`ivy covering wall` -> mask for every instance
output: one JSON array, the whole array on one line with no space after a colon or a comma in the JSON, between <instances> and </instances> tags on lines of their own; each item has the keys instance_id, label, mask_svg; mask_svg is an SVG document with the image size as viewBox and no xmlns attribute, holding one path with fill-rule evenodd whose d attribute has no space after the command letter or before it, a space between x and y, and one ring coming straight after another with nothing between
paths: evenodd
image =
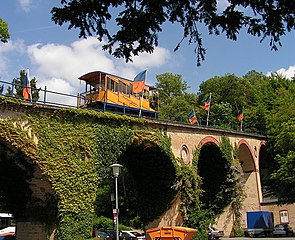
<instances>
[{"instance_id":1,"label":"ivy covering wall","mask_svg":"<svg viewBox=\"0 0 295 240\"><path fill-rule=\"evenodd\" d=\"M198 173L198 162L200 149L196 149L191 166L182 164L180 159L174 159L171 149L171 142L167 135L154 129L149 129L145 127L146 120L100 112L72 109L62 109L54 111L46 115L40 115L32 108L28 107L25 117L4 120L0 121L0 139L20 150L38 166L45 177L50 182L57 201L57 212L56 221L49 223L56 227L55 238L61 240L68 239L85 240L91 235L95 201L99 188L112 177L109 166L118 161L127 166L130 178L134 180L137 189L143 189L137 203L145 207L138 211L144 223L154 220L170 207L170 203L178 193L182 201L182 213L187 226L200 229L200 234L206 235L205 228L223 209L219 212L203 207L207 204L200 201L203 191L200 186L202 181ZM237 216L242 199L240 194L241 190L238 175L234 170L237 165L236 156L227 138L224 136L220 148L229 170L227 179L220 195L226 194L228 197L222 208L231 204L236 211ZM6 101L0 101L7 106L21 104L16 101ZM30 129L31 135L30 137L22 125L24 121ZM38 143L33 141L32 135L37 135ZM148 191L153 186L156 191ZM140 170L144 162L145 168ZM145 173L145 177L140 177Z\"/></svg>"},{"instance_id":2,"label":"ivy covering wall","mask_svg":"<svg viewBox=\"0 0 295 240\"><path fill-rule=\"evenodd\" d=\"M41 115L32 109L28 108L25 116L18 118L12 118L0 122L2 130L0 137L5 142L19 149L37 165L51 185L57 200L57 221L51 224L56 226L55 239L87 239L91 235L95 200L97 191L103 179L112 177L109 165L118 161L127 147L141 146L145 148L149 146L157 146L168 160L172 156L169 137L158 131L152 131L144 127L146 120L132 118L124 116L85 110L62 109L54 111L48 115ZM31 135L36 135L39 143L35 143L23 126L24 121L30 129ZM166 205L156 210L158 214L170 206ZM6 106L18 104L18 101L6 102ZM146 214L153 211L151 208Z\"/></svg>"},{"instance_id":3,"label":"ivy covering wall","mask_svg":"<svg viewBox=\"0 0 295 240\"><path fill-rule=\"evenodd\" d=\"M241 216L240 212L245 196L242 180L242 170L237 155L238 149L230 144L229 137L221 136L220 146L215 146L221 153L221 160L224 165L224 173L225 177L218 189L212 198L204 200L203 196L206 191L210 191L212 189L204 189L202 184L204 180L200 177L199 164L201 150L200 148L196 148L193 155L192 165L180 165L177 172L178 174L176 188L182 199L182 206L181 210L184 217L185 225L199 230L196 235L196 239L208 239L208 226L215 223L216 217L223 213L225 208L229 207L229 211L235 215L235 220L233 226L233 236L238 236L242 235L241 225L240 227ZM206 171L205 175L214 174L214 171ZM206 163L214 169L214 162ZM215 174L212 178L216 177Z\"/></svg>"}]
</instances>

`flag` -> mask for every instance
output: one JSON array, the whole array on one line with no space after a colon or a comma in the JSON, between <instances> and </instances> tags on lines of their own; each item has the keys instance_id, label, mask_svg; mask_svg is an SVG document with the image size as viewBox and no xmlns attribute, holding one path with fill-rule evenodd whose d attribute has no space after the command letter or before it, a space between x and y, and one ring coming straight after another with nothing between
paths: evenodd
<instances>
[{"instance_id":1,"label":"flag","mask_svg":"<svg viewBox=\"0 0 295 240\"><path fill-rule=\"evenodd\" d=\"M210 107L211 98L211 94L205 99L204 103L204 107L203 105L204 110L208 111Z\"/></svg>"},{"instance_id":2,"label":"flag","mask_svg":"<svg viewBox=\"0 0 295 240\"><path fill-rule=\"evenodd\" d=\"M243 118L243 107L239 112L237 116L237 121L241 121Z\"/></svg>"},{"instance_id":3,"label":"flag","mask_svg":"<svg viewBox=\"0 0 295 240\"><path fill-rule=\"evenodd\" d=\"M29 75L29 71L27 68L27 72L26 70L23 83L23 98L27 100L27 99L31 98L31 93L30 82Z\"/></svg>"},{"instance_id":4,"label":"flag","mask_svg":"<svg viewBox=\"0 0 295 240\"><path fill-rule=\"evenodd\" d=\"M191 111L188 115L189 119L189 123L192 124L196 124L197 123L197 119L194 111Z\"/></svg>"},{"instance_id":5,"label":"flag","mask_svg":"<svg viewBox=\"0 0 295 240\"><path fill-rule=\"evenodd\" d=\"M147 70L145 70L136 75L133 81L133 93L142 93L144 88L146 78L146 74Z\"/></svg>"}]
</instances>

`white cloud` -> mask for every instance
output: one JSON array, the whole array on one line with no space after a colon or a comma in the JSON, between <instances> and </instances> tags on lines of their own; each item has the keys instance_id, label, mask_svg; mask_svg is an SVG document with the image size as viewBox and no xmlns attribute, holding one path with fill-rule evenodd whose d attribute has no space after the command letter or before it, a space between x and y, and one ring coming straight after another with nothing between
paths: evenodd
<instances>
[{"instance_id":1,"label":"white cloud","mask_svg":"<svg viewBox=\"0 0 295 240\"><path fill-rule=\"evenodd\" d=\"M143 53L138 56L133 57L133 65L140 68L153 67L155 67L160 66L164 64L169 60L170 56L169 50L162 48L156 47L153 53L154 54Z\"/></svg>"},{"instance_id":2,"label":"white cloud","mask_svg":"<svg viewBox=\"0 0 295 240\"><path fill-rule=\"evenodd\" d=\"M290 79L295 76L295 65L291 66L290 65L288 69L282 68L276 71L275 72L280 74L284 76L289 79ZM271 72L269 72L265 75L269 76L273 73Z\"/></svg>"},{"instance_id":3,"label":"white cloud","mask_svg":"<svg viewBox=\"0 0 295 240\"><path fill-rule=\"evenodd\" d=\"M6 43L0 43L0 54L1 54L9 52L16 51L20 53L24 53L26 49L26 47L23 41L24 40L20 40L14 41L10 40Z\"/></svg>"},{"instance_id":4,"label":"white cloud","mask_svg":"<svg viewBox=\"0 0 295 240\"><path fill-rule=\"evenodd\" d=\"M22 40L12 41L10 40L6 43L0 43L0 66L1 78L5 78L10 75L9 74L8 71L9 73L8 67L13 59L18 57L26 52L26 47L23 41ZM13 57L10 56L13 55Z\"/></svg>"},{"instance_id":5,"label":"white cloud","mask_svg":"<svg viewBox=\"0 0 295 240\"><path fill-rule=\"evenodd\" d=\"M279 73L285 76L287 77L285 78L289 78L289 79L295 76L295 64L294 66L290 66L288 69L282 68L276 71Z\"/></svg>"},{"instance_id":6,"label":"white cloud","mask_svg":"<svg viewBox=\"0 0 295 240\"><path fill-rule=\"evenodd\" d=\"M84 91L84 84L82 87L78 78L88 72L99 70L103 71L126 78L131 79L140 71L141 71L147 67L158 67L167 63L170 57L169 51L163 48L156 47L153 54L148 54L144 53L139 56L134 57L133 63L125 63L124 59L117 59L109 55L108 52L100 50L103 43L101 43L94 37L89 38L76 41L69 46L58 44L35 44L28 47L28 55L35 68L34 72L31 71L31 77L35 76L38 82L38 87L42 87L43 90L46 85L48 90L72 94L76 94L79 92Z\"/></svg>"},{"instance_id":7,"label":"white cloud","mask_svg":"<svg viewBox=\"0 0 295 240\"><path fill-rule=\"evenodd\" d=\"M32 0L18 0L19 3L21 7L25 12L29 12L32 5Z\"/></svg>"},{"instance_id":8,"label":"white cloud","mask_svg":"<svg viewBox=\"0 0 295 240\"><path fill-rule=\"evenodd\" d=\"M46 97L44 100L44 91L40 91L39 101L44 101L51 103L57 103L66 105L71 106L76 106L77 101L76 96L77 95L69 96L73 92L76 90L65 80L63 79L54 78L50 78L52 79L43 79L43 83L46 88L49 91L46 91ZM68 94L67 96L59 94L59 93ZM46 90L43 87L42 90Z\"/></svg>"},{"instance_id":9,"label":"white cloud","mask_svg":"<svg viewBox=\"0 0 295 240\"><path fill-rule=\"evenodd\" d=\"M217 8L219 12L221 12L227 8L230 4L228 0L218 0L217 3Z\"/></svg>"}]
</instances>

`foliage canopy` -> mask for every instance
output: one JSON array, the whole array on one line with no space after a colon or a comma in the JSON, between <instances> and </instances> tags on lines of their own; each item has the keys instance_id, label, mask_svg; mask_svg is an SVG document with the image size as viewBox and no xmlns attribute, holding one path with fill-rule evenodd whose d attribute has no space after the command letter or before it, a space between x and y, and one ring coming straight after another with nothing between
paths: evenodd
<instances>
[{"instance_id":1,"label":"foliage canopy","mask_svg":"<svg viewBox=\"0 0 295 240\"><path fill-rule=\"evenodd\" d=\"M204 1L200 0L182 0L178 1L170 0L163 1L155 0L150 1L138 0L133 1L111 0L95 0L91 1L85 0L61 0L62 7L53 7L52 11L52 20L57 24L61 25L65 23L69 23L69 29L76 28L80 29L79 37L85 37L93 35L97 36L101 42L105 36L107 43L102 47L115 57L124 58L128 61L132 60L132 56L137 55L142 52L146 52L151 53L158 44L158 34L162 31L162 27L165 22L178 23L183 29L183 37L179 41L174 50L177 50L184 39L188 38L190 43L195 44L195 50L198 65L204 58L206 51L203 45L201 34L201 25L207 27L209 34L213 34L217 35L224 33L228 39L237 40L238 35L242 28L246 28L248 34L259 37L262 42L265 38L269 38L269 43L272 49L276 50L281 44L281 36L294 29L295 25L295 1L281 0L262 1L248 0L228 1L228 5L224 9L220 9L217 0ZM117 28L115 33L110 32L109 23L113 18L116 22Z\"/></svg>"},{"instance_id":2,"label":"foliage canopy","mask_svg":"<svg viewBox=\"0 0 295 240\"><path fill-rule=\"evenodd\" d=\"M8 31L8 24L0 18L0 41L6 43L8 40L10 36L9 32Z\"/></svg>"},{"instance_id":3,"label":"foliage canopy","mask_svg":"<svg viewBox=\"0 0 295 240\"><path fill-rule=\"evenodd\" d=\"M193 108L201 126L207 113L203 108L203 100L211 93L212 95L210 113L209 126L219 127L231 129L238 129L238 122L236 118L240 108L244 108L244 113L242 131L261 133L265 134L268 140L267 149L267 166L271 173L262 185L266 184L265 188L271 187L271 191L266 194L276 194L280 203L295 203L295 192L289 190L295 187L294 173L295 169L294 146L295 132L294 128L295 104L295 77L289 79L277 73L267 76L255 71L250 71L240 78L233 74L228 74L211 78L201 83L197 94L189 93L187 91L189 87L180 75L176 75L168 73L157 75L157 86L160 91L160 99L164 99L160 103L160 118L179 121L188 123L187 115Z\"/></svg>"}]
</instances>

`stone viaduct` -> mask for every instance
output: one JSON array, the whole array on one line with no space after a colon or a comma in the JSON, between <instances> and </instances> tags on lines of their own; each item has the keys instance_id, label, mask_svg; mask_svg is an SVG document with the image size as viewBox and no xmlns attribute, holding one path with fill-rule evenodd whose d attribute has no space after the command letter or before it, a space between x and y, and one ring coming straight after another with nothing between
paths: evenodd
<instances>
[{"instance_id":1,"label":"stone viaduct","mask_svg":"<svg viewBox=\"0 0 295 240\"><path fill-rule=\"evenodd\" d=\"M292 205L277 206L275 202L265 201L262 195L262 189L260 177L262 161L268 161L265 158L265 152L266 138L261 135L218 129L194 126L186 124L181 124L173 122L166 122L158 120L150 120L148 124L153 128L159 129L165 132L170 136L172 144L172 151L176 157L181 157L186 164L191 164L194 149L210 144L218 147L222 136L228 137L232 145L238 147L238 157L243 170L245 185L246 198L243 203L242 218L242 227L246 227L246 211L267 210L273 211L276 224L280 222L282 212L288 214L289 218L289 222L291 226L295 226L295 211ZM17 222L17 233L18 239L26 240L45 239L45 231L42 224L28 221ZM0 104L0 122L9 119L18 119L27 114L27 109L31 107L29 103L12 106L7 106L4 104ZM34 195L43 195L51 186L45 181L43 181L41 171L34 172L34 178L31 182L31 187ZM217 219L217 226L225 231L226 235L230 235L230 230L232 226L232 222L226 221L226 212ZM40 115L45 113L56 109L56 107L42 105L38 106L34 106L35 111L40 111ZM169 221L164 216L158 225L174 225L173 216L170 216ZM31 137L34 138L30 131L30 128L24 124L22 127L26 130ZM176 215L177 206L167 214ZM208 162L208 166L215 163Z\"/></svg>"}]
</instances>

